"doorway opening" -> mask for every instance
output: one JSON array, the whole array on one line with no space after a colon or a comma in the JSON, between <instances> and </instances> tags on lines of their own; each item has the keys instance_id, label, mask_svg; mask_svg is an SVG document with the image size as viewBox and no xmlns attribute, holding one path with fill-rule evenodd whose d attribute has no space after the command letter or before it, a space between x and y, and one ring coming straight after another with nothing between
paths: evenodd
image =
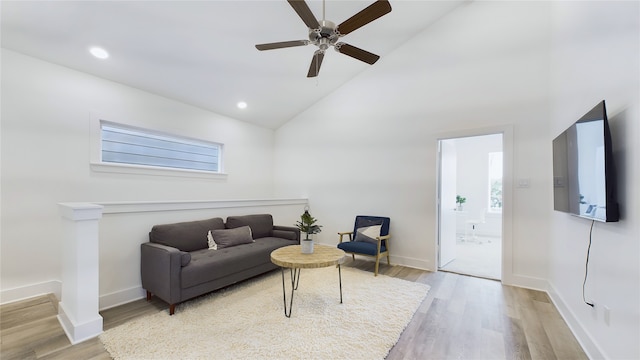
<instances>
[{"instance_id":1,"label":"doorway opening","mask_svg":"<svg viewBox=\"0 0 640 360\"><path fill-rule=\"evenodd\" d=\"M439 176L438 257L439 270L498 280L502 279L502 223L503 145L503 134L493 134L445 139L439 140L440 163Z\"/></svg>"}]
</instances>

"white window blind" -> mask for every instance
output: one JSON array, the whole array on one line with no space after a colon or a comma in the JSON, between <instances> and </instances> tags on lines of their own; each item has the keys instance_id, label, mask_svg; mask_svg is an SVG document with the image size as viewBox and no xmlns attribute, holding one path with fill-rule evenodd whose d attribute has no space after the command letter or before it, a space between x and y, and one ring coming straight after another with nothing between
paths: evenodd
<instances>
[{"instance_id":1,"label":"white window blind","mask_svg":"<svg viewBox=\"0 0 640 360\"><path fill-rule=\"evenodd\" d=\"M101 158L103 162L192 170L215 172L220 172L220 155L221 145L216 143L180 137L137 128L133 128L111 123L101 122Z\"/></svg>"}]
</instances>

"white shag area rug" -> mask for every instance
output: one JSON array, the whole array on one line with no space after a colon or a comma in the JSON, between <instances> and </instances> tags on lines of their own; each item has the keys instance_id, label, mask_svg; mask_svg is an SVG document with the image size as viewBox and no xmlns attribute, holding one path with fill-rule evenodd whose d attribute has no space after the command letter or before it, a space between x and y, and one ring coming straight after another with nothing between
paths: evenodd
<instances>
[{"instance_id":1,"label":"white shag area rug","mask_svg":"<svg viewBox=\"0 0 640 360\"><path fill-rule=\"evenodd\" d=\"M372 273L342 266L343 303L340 304L338 269L334 267L318 269L302 269L299 288L295 292L291 319L284 316L282 278L279 270L187 302L177 306L175 315L170 316L166 310L153 315L140 318L104 332L99 338L114 359L384 359L398 339L429 290L430 286L381 275L375 277ZM290 296L290 272L286 268L287 301Z\"/></svg>"}]
</instances>

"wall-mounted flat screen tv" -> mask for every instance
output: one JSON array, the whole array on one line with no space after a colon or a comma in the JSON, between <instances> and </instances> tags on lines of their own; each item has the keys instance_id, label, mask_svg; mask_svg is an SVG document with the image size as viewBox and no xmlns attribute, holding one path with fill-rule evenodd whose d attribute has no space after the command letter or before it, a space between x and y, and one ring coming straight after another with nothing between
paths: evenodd
<instances>
[{"instance_id":1,"label":"wall-mounted flat screen tv","mask_svg":"<svg viewBox=\"0 0 640 360\"><path fill-rule=\"evenodd\" d=\"M604 100L603 100L562 133L553 140L553 170L554 192L554 209L581 217L604 222L614 222L619 220L615 171L614 166L611 137Z\"/></svg>"}]
</instances>

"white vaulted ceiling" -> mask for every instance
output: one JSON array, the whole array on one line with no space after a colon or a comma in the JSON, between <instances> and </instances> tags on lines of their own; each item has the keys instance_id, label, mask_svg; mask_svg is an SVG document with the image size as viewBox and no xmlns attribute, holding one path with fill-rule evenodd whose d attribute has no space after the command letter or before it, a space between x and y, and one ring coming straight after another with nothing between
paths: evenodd
<instances>
[{"instance_id":1,"label":"white vaulted ceiling","mask_svg":"<svg viewBox=\"0 0 640 360\"><path fill-rule=\"evenodd\" d=\"M254 44L307 39L307 27L285 0L237 1L1 1L1 46L5 48L200 107L227 116L269 128L277 128L339 87L372 66L331 50L325 56L319 76L314 79L305 77L315 49L314 45L266 51L257 51ZM342 41L381 56L379 63L399 46L466 1L391 1L392 12L344 37ZM326 19L340 23L371 4L372 0L326 1ZM89 55L88 48L95 45L103 47L111 54L107 60L99 60ZM322 0L308 0L307 4L318 19L322 20ZM235 106L238 101L247 101L248 107L242 111Z\"/></svg>"}]
</instances>

